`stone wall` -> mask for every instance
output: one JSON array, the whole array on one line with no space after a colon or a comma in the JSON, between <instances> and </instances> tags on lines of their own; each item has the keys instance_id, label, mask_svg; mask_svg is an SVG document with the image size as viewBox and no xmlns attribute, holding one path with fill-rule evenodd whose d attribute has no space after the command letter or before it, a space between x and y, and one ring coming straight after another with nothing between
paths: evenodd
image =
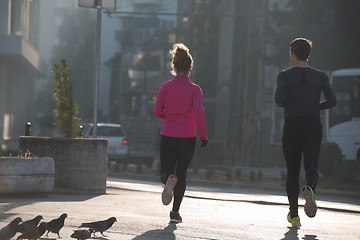
<instances>
[{"instance_id":1,"label":"stone wall","mask_svg":"<svg viewBox=\"0 0 360 240\"><path fill-rule=\"evenodd\" d=\"M54 160L50 157L36 158L8 157L0 157L0 194L45 194L53 192L55 172Z\"/></svg>"},{"instance_id":2,"label":"stone wall","mask_svg":"<svg viewBox=\"0 0 360 240\"><path fill-rule=\"evenodd\" d=\"M106 193L107 165L107 149L108 139L96 139L74 138L76 139L64 138L34 137L28 137L22 136L20 139L19 149L23 152L29 151L39 157L47 156L53 158L55 163L55 190L68 193L78 193L101 194Z\"/></svg>"}]
</instances>

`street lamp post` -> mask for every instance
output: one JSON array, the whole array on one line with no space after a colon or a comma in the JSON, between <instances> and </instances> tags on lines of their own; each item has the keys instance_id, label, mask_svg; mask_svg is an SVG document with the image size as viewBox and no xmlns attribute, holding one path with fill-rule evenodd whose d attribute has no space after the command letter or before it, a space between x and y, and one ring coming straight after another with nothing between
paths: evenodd
<instances>
[{"instance_id":1,"label":"street lamp post","mask_svg":"<svg viewBox=\"0 0 360 240\"><path fill-rule=\"evenodd\" d=\"M97 14L96 35L96 39L95 62L95 72L94 89L94 93L93 126L93 138L97 138L97 121L98 103L99 87L100 65L100 50L101 44L100 46L101 40L101 11L103 8L106 9L112 9L112 10L116 9L116 0L79 0L79 7L96 8L97 10Z\"/></svg>"},{"instance_id":2,"label":"street lamp post","mask_svg":"<svg viewBox=\"0 0 360 240\"><path fill-rule=\"evenodd\" d=\"M96 7L97 11L97 15L96 36L96 43L95 64L95 72L94 93L94 101L93 120L93 138L97 138L97 119L98 105L99 85L100 64L100 52L101 32L101 0L100 0L96 3L98 4Z\"/></svg>"}]
</instances>

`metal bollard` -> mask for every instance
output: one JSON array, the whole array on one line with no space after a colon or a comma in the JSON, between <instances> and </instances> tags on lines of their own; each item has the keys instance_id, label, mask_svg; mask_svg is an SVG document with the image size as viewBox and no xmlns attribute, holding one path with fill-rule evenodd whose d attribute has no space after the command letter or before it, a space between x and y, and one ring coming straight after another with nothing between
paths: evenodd
<instances>
[{"instance_id":1,"label":"metal bollard","mask_svg":"<svg viewBox=\"0 0 360 240\"><path fill-rule=\"evenodd\" d=\"M80 129L80 136L82 139L83 135L83 126L81 124Z\"/></svg>"},{"instance_id":2,"label":"metal bollard","mask_svg":"<svg viewBox=\"0 0 360 240\"><path fill-rule=\"evenodd\" d=\"M25 136L31 136L31 122L27 122L25 125Z\"/></svg>"}]
</instances>

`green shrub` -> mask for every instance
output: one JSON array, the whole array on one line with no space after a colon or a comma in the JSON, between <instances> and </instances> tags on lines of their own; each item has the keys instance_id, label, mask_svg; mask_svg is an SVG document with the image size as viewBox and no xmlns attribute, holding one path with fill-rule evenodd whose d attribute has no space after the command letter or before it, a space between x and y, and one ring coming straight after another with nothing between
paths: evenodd
<instances>
[{"instance_id":1,"label":"green shrub","mask_svg":"<svg viewBox=\"0 0 360 240\"><path fill-rule=\"evenodd\" d=\"M70 79L71 72L67 65L64 59L60 61L60 64L54 64L54 65L51 71L54 77L54 87L52 92L53 98L56 104L56 108L53 112L55 119L54 125L59 128L61 134L65 137L71 138L80 136L80 120L77 116L79 113L79 107L72 93L72 85Z\"/></svg>"},{"instance_id":2,"label":"green shrub","mask_svg":"<svg viewBox=\"0 0 360 240\"><path fill-rule=\"evenodd\" d=\"M339 162L335 163L336 171L334 171L334 175L337 181L343 183L353 183L357 181L357 179L356 177L360 170L360 165L357 161L343 160Z\"/></svg>"},{"instance_id":3,"label":"green shrub","mask_svg":"<svg viewBox=\"0 0 360 240\"><path fill-rule=\"evenodd\" d=\"M320 172L324 174L324 175L331 176L333 175L338 163L342 161L342 152L338 145L335 143L323 143L321 147L320 155L319 160L319 164L318 168Z\"/></svg>"}]
</instances>

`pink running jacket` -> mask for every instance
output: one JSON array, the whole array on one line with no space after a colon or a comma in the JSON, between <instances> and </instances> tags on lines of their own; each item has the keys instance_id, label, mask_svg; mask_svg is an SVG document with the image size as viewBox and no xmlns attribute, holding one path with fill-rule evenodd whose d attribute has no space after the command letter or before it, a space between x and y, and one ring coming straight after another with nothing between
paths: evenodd
<instances>
[{"instance_id":1,"label":"pink running jacket","mask_svg":"<svg viewBox=\"0 0 360 240\"><path fill-rule=\"evenodd\" d=\"M202 91L200 87L190 81L188 77L182 76L175 76L174 78L162 84L160 88L155 106L153 111L156 116L163 119L160 134L171 137L187 138L196 137L195 123L201 140L208 141L205 119L205 111L202 102Z\"/></svg>"}]
</instances>

